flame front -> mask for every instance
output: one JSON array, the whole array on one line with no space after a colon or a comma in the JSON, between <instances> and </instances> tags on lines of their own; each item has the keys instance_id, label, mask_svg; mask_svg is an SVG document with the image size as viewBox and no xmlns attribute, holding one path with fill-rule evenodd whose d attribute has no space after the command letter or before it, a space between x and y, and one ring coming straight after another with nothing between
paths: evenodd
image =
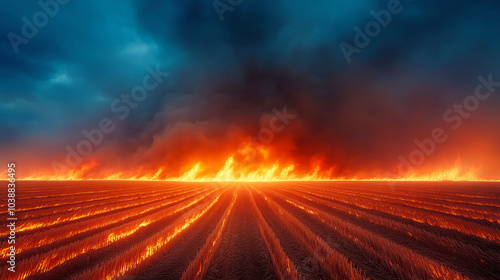
<instances>
[{"instance_id":1,"label":"flame front","mask_svg":"<svg viewBox=\"0 0 500 280\"><path fill-rule=\"evenodd\" d=\"M336 167L323 166L321 161L318 160L312 163L309 171L304 173L296 170L296 164L283 164L278 161L269 164L263 163L259 165L245 165L235 160L236 155L232 154L224 163L224 164L217 172L210 172L211 164L205 164L199 161L179 176L168 176L164 174L167 167L161 167L155 171L140 175L128 176L122 171L103 176L94 176L91 171L100 165L93 158L89 163L70 171L63 175L45 176L31 176L20 179L27 180L126 180L149 181L189 181L193 182L200 181L218 182L229 181L265 182L274 181L498 181L496 180L480 178L476 173L477 169L469 170L465 170L462 166L459 157L454 166L447 168L437 168L431 172L414 172L395 177L383 176L371 176L363 174L359 174L349 177L343 176L341 177L333 175ZM268 151L262 151L263 155Z\"/></svg>"}]
</instances>

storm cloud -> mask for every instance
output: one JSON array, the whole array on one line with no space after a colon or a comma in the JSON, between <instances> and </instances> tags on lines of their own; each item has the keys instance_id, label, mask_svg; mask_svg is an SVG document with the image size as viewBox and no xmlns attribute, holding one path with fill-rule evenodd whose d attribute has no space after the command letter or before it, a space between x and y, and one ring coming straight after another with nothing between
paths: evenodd
<instances>
[{"instance_id":1,"label":"storm cloud","mask_svg":"<svg viewBox=\"0 0 500 280\"><path fill-rule=\"evenodd\" d=\"M274 109L281 110L285 107L297 117L265 144L271 151L268 160L295 163L306 172L314 161L320 160L325 168L335 167L334 176L355 176L360 173L372 176L397 168L399 155L406 157L416 148L415 139L429 138L434 128L444 128L449 139L437 148L421 168L452 165L459 156L464 166L481 169L485 177L492 177L500 165L499 88L455 130L442 118L445 112L475 92L479 76L500 80L500 40L497 35L500 28L500 5L497 1L327 1L243 1L233 7L234 1L221 1L232 7L221 20L215 1L70 1L66 3L42 0L46 4L4 1L0 19L0 33L4 35L0 43L0 151L2 164L14 161L25 175L54 172L51 164L55 161L67 165L67 145L76 150L78 142L86 139L81 130L98 129L100 120L108 117L116 127L81 162L95 160L100 165L92 171L97 177L112 172L131 172L165 169L165 176L178 175L197 162L209 162L217 171L248 137L256 137L272 116ZM341 47L342 42L355 46L356 27L363 30L369 21L375 21L373 14L387 8L389 2L401 8L360 53L353 54L349 63ZM142 83L150 67L169 73L123 120L111 105ZM24 17L33 23L34 17L48 3L57 3L58 9L28 42L13 46L11 32L23 37Z\"/></svg>"}]
</instances>

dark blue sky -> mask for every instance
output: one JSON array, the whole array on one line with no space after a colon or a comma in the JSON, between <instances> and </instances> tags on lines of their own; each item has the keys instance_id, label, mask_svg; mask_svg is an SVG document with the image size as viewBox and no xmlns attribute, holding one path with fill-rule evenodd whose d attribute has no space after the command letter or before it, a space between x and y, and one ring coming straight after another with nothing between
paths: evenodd
<instances>
[{"instance_id":1,"label":"dark blue sky","mask_svg":"<svg viewBox=\"0 0 500 280\"><path fill-rule=\"evenodd\" d=\"M55 160L64 164L67 144L74 147L84 138L81 131L96 128L102 118L111 118L117 129L105 137L103 144L93 148L92 157L107 167L119 165L124 170L141 163L149 167L169 165L186 155L193 159L197 154L221 153L227 155L238 146L240 138L257 134L262 125L262 116L277 108L289 107L299 118L282 136L292 143L288 155L302 162L323 153L328 164L337 166L340 174L376 167L389 168L397 163L397 156L412 152L414 139L427 137L434 127L446 125L441 117L445 111L475 91L478 76L491 74L500 81L500 1L400 1L401 12L392 15L389 23L348 63L339 45L344 42L354 46L355 26L364 29L367 23L374 20L371 11L385 10L390 1L256 1L244 0L220 18L212 1L70 1L66 4L41 0L45 3L56 3L57 9L32 36L13 48L12 36L23 36L24 17L30 22L43 19L42 8L36 1L3 1L0 19L0 106L0 151L2 163L13 160L25 165L26 174L45 168ZM498 146L500 117L498 113L500 98L494 95L469 118L463 129L449 134L451 141L438 151L437 157L453 163L458 153L475 165L482 160L473 156L486 151L462 151L464 147L487 145L492 153L500 154ZM110 108L113 101L142 83L148 67L157 67L170 74L123 120Z\"/></svg>"}]
</instances>

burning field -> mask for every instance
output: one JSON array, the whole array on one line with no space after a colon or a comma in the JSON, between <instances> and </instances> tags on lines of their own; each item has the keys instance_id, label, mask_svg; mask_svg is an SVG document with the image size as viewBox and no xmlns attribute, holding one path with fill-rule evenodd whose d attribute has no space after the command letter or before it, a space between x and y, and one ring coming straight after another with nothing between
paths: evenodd
<instances>
[{"instance_id":1,"label":"burning field","mask_svg":"<svg viewBox=\"0 0 500 280\"><path fill-rule=\"evenodd\" d=\"M500 279L500 36L500 1L365 0L361 1L139 0L77 1L61 0L3 1L0 11L0 114L0 225L0 280L37 279L101 280L190 279L228 280L293 279Z\"/></svg>"},{"instance_id":2,"label":"burning field","mask_svg":"<svg viewBox=\"0 0 500 280\"><path fill-rule=\"evenodd\" d=\"M17 202L16 273L8 271L3 257L1 279L300 279L499 279L500 273L500 183L488 182L372 182L305 181L301 182L195 182L109 181L18 181L16 198ZM8 252L6 225L2 218L2 257Z\"/></svg>"}]
</instances>

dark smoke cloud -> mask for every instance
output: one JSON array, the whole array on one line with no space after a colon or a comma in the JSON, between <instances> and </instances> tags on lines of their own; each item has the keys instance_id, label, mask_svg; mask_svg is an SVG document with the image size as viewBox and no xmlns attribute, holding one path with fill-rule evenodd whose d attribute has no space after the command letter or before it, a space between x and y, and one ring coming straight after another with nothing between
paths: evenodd
<instances>
[{"instance_id":1,"label":"dark smoke cloud","mask_svg":"<svg viewBox=\"0 0 500 280\"><path fill-rule=\"evenodd\" d=\"M75 146L83 137L80 130L95 128L103 117L118 118L109 108L112 101L142 82L147 66L159 65L171 75L156 89L123 121L116 121L117 127L89 157L102 164L92 172L100 174L109 169L136 172L138 165L145 170L156 170L163 165L169 174L178 174L199 161L211 163L215 170L221 167L227 157L235 152L242 140L257 135L274 108L281 110L284 106L298 116L266 146L273 149L272 160L293 161L308 170L316 159L321 160L325 167L335 166L335 175L349 176L364 172L372 175L394 169L399 155L407 156L415 147L414 140L429 137L433 128L450 126L442 120L442 113L474 92L478 76L491 74L499 80L500 44L498 37L500 5L497 1L456 1L449 3L430 1L401 1L402 10L360 54L353 55L351 64L347 63L339 44L345 42L352 44L356 26L362 28L373 18L369 11L385 9L388 1L251 1L245 0L220 20L211 1L157 1L69 2L27 45L21 45L19 54L14 54L6 35L0 44L0 109L0 129L7 132L0 136L2 161L16 160L30 171L45 170L54 161L64 162L66 145ZM498 168L499 116L497 112L500 98L493 96L457 130L449 133L449 139L426 163L453 163L459 153L462 161L472 166L486 165L485 170ZM31 17L39 8L36 4L24 5L8 2L9 9L3 9L0 26L1 33L20 32L23 16Z\"/></svg>"}]
</instances>

